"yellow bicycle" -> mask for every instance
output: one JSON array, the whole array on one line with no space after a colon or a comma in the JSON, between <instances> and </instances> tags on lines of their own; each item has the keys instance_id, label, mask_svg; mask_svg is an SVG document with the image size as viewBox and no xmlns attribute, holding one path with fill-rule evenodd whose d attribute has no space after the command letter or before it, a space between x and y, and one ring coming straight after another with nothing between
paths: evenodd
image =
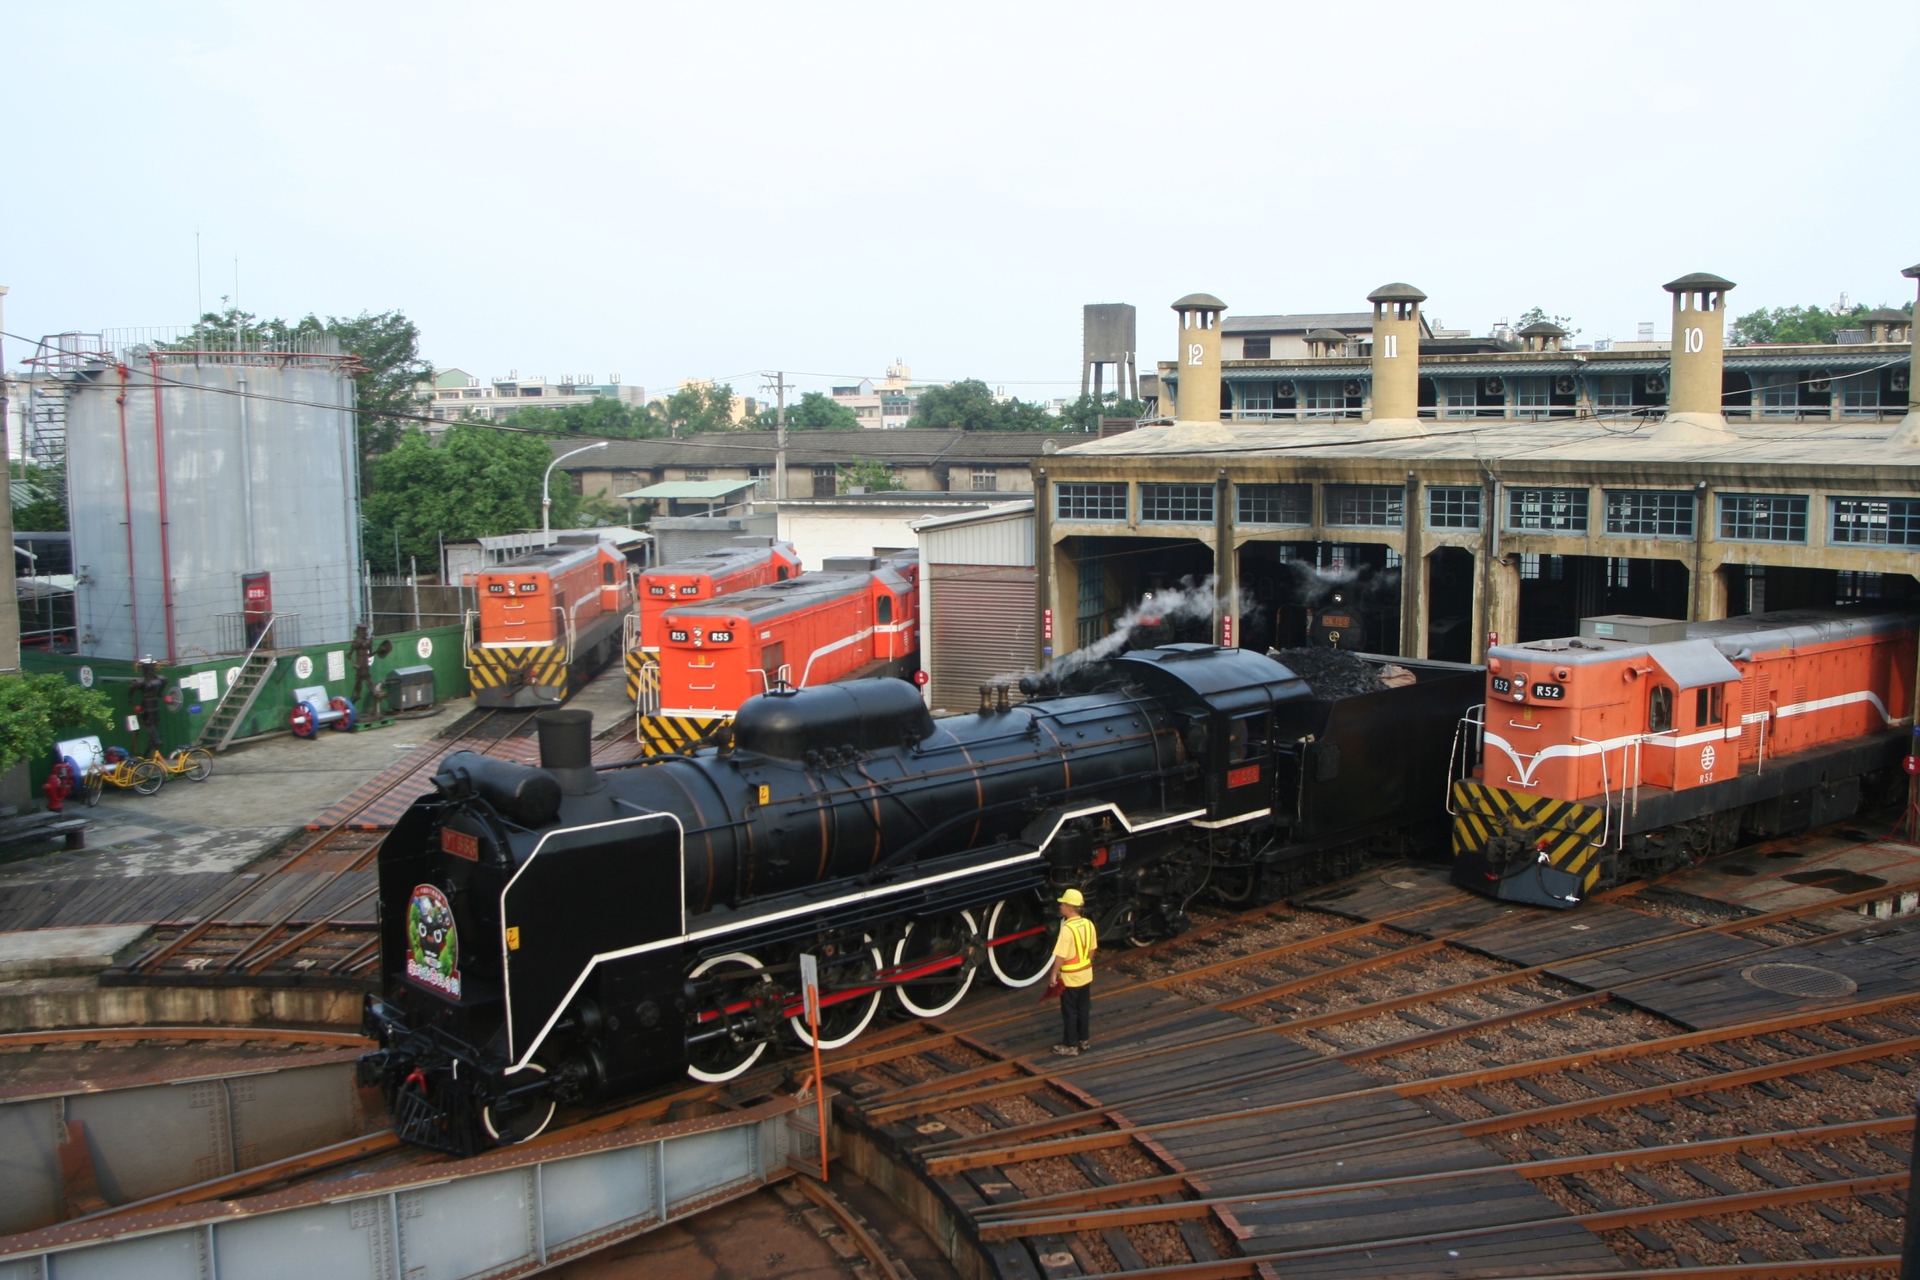
<instances>
[{"instance_id":1,"label":"yellow bicycle","mask_svg":"<svg viewBox=\"0 0 1920 1280\"><path fill-rule=\"evenodd\" d=\"M85 802L90 807L96 805L105 785L131 789L142 795L152 795L158 792L169 777L183 775L194 781L204 781L212 773L213 757L205 748L180 748L164 758L157 750L146 757L134 757L118 747L109 749L105 759L92 765L83 776L82 787Z\"/></svg>"}]
</instances>

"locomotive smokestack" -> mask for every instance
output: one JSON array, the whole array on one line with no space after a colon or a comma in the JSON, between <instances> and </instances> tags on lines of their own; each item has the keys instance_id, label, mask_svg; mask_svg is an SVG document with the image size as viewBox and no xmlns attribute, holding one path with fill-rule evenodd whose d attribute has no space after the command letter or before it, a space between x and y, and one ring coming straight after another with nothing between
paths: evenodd
<instances>
[{"instance_id":1,"label":"locomotive smokestack","mask_svg":"<svg viewBox=\"0 0 1920 1280\"><path fill-rule=\"evenodd\" d=\"M579 796L599 791L605 784L591 766L592 712L584 709L557 709L540 713L536 718L541 766L558 780L564 794Z\"/></svg>"}]
</instances>

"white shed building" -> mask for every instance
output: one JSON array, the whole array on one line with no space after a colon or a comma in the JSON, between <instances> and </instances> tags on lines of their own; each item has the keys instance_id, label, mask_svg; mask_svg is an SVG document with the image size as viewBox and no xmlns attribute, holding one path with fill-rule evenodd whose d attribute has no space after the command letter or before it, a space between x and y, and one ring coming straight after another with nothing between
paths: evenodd
<instances>
[{"instance_id":1,"label":"white shed building","mask_svg":"<svg viewBox=\"0 0 1920 1280\"><path fill-rule=\"evenodd\" d=\"M921 667L930 675L924 691L933 710L966 713L978 707L980 685L999 677L1029 672L1034 668L1037 598L1034 552L1034 507L1030 499L995 504L983 510L934 517L914 523L920 554Z\"/></svg>"}]
</instances>

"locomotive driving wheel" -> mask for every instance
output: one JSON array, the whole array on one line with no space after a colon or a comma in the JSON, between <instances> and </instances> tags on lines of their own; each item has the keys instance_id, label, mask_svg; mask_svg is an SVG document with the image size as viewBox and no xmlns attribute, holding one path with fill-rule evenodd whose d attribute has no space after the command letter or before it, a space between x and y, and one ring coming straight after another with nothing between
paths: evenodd
<instances>
[{"instance_id":1,"label":"locomotive driving wheel","mask_svg":"<svg viewBox=\"0 0 1920 1280\"><path fill-rule=\"evenodd\" d=\"M894 949L895 995L907 1012L919 1017L937 1017L954 1009L969 989L979 966L979 929L973 913L963 910L908 922Z\"/></svg>"},{"instance_id":2,"label":"locomotive driving wheel","mask_svg":"<svg viewBox=\"0 0 1920 1280\"><path fill-rule=\"evenodd\" d=\"M507 1098L484 1106L481 1113L482 1122L489 1136L499 1145L509 1145L530 1140L545 1130L555 1114L557 1103L550 1094L540 1091L523 1098ZM547 1073L546 1068L536 1063L528 1063L526 1070L543 1076ZM532 1077L517 1079L511 1087L516 1088L536 1083Z\"/></svg>"},{"instance_id":3,"label":"locomotive driving wheel","mask_svg":"<svg viewBox=\"0 0 1920 1280\"><path fill-rule=\"evenodd\" d=\"M761 1029L758 1006L772 987L762 962L747 952L735 952L706 958L690 971L689 980L707 979L719 989L720 996L697 1014L688 1035L688 1075L701 1082L718 1083L734 1079L749 1069L764 1053L770 1038Z\"/></svg>"},{"instance_id":4,"label":"locomotive driving wheel","mask_svg":"<svg viewBox=\"0 0 1920 1280\"><path fill-rule=\"evenodd\" d=\"M820 1016L820 1048L830 1050L845 1046L865 1031L878 1009L884 989L873 981L885 964L882 950L868 937L859 934L851 940L842 939L839 943L816 948L821 961L823 989ZM803 1045L812 1046L813 1040L803 1011L788 1018L790 1027Z\"/></svg>"},{"instance_id":5,"label":"locomotive driving wheel","mask_svg":"<svg viewBox=\"0 0 1920 1280\"><path fill-rule=\"evenodd\" d=\"M996 979L1004 986L1017 989L1032 985L1049 973L1057 929L1057 917L1044 906L1038 894L1027 893L996 902L988 913L986 931L988 963Z\"/></svg>"}]
</instances>

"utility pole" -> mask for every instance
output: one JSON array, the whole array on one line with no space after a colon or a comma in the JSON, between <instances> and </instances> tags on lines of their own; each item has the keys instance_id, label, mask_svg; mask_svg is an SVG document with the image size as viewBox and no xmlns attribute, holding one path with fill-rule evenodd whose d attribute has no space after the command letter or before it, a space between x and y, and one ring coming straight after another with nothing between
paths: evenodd
<instances>
[{"instance_id":1,"label":"utility pole","mask_svg":"<svg viewBox=\"0 0 1920 1280\"><path fill-rule=\"evenodd\" d=\"M763 384L762 389L774 392L776 399L776 457L774 481L774 494L776 501L783 501L788 497L787 474L787 427L785 415L785 395L793 386L784 382L784 373L777 371L771 384Z\"/></svg>"}]
</instances>

